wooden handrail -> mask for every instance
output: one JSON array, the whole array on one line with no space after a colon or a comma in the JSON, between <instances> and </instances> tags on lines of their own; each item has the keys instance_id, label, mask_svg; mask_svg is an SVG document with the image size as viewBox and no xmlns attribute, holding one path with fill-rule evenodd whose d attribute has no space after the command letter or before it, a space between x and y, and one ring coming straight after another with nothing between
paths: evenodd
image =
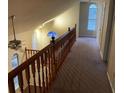
<instances>
[{"instance_id":1,"label":"wooden handrail","mask_svg":"<svg viewBox=\"0 0 124 93\"><path fill-rule=\"evenodd\" d=\"M35 89L34 93L38 92L37 91L36 87L38 86L40 90L39 89L40 93L47 93L51 83L55 78L58 70L64 61L67 55L70 51L70 50L76 39L76 25L75 28L72 29L67 32L60 37L56 40L53 42L52 42L47 46L41 50L39 51L40 50L25 49L26 53L32 52L30 53L34 55L32 55L29 57L26 58L28 59L16 68L10 72L8 74L8 78L9 92L12 93L16 93L16 92L13 80L14 78L14 77L18 76L19 86L21 93L23 93L25 89L24 88L24 82L28 83L27 84L28 89L28 93L30 93L31 89L30 90L31 81L33 81L34 91ZM29 54L25 54L28 56L29 56ZM26 78L24 81L24 77ZM35 81L37 80L38 82ZM35 54L34 52L35 50Z\"/></svg>"}]
</instances>

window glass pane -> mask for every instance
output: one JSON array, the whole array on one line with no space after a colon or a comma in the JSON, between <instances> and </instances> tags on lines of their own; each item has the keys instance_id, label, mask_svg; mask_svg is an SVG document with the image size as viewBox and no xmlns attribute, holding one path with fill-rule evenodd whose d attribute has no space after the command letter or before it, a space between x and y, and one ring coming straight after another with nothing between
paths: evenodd
<instances>
[{"instance_id":1,"label":"window glass pane","mask_svg":"<svg viewBox=\"0 0 124 93\"><path fill-rule=\"evenodd\" d=\"M15 53L12 59L12 68L15 69L19 64L18 55L16 54ZM15 88L16 90L19 86L18 80L18 76L16 76L13 81L14 81Z\"/></svg>"},{"instance_id":2,"label":"window glass pane","mask_svg":"<svg viewBox=\"0 0 124 93\"><path fill-rule=\"evenodd\" d=\"M18 77L17 75L14 79L15 90L16 89L19 87L18 79Z\"/></svg>"},{"instance_id":3,"label":"window glass pane","mask_svg":"<svg viewBox=\"0 0 124 93\"><path fill-rule=\"evenodd\" d=\"M97 13L97 6L95 4L91 4L89 7L89 11L88 22L88 31L95 31L96 27L96 23Z\"/></svg>"},{"instance_id":4,"label":"window glass pane","mask_svg":"<svg viewBox=\"0 0 124 93\"><path fill-rule=\"evenodd\" d=\"M95 4L91 4L90 7L91 8L97 8Z\"/></svg>"},{"instance_id":5,"label":"window glass pane","mask_svg":"<svg viewBox=\"0 0 124 93\"><path fill-rule=\"evenodd\" d=\"M12 67L15 68L18 66L18 62L17 58L14 58L12 61Z\"/></svg>"},{"instance_id":6,"label":"window glass pane","mask_svg":"<svg viewBox=\"0 0 124 93\"><path fill-rule=\"evenodd\" d=\"M95 8L91 8L90 10L89 8L89 19L96 19L96 14L97 10Z\"/></svg>"},{"instance_id":7,"label":"window glass pane","mask_svg":"<svg viewBox=\"0 0 124 93\"><path fill-rule=\"evenodd\" d=\"M94 31L96 28L96 20L88 20L88 30L90 31Z\"/></svg>"}]
</instances>

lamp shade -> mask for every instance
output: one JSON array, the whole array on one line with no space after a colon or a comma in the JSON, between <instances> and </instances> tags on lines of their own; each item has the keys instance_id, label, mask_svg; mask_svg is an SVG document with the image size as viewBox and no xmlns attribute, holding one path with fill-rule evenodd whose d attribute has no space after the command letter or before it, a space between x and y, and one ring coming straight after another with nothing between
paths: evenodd
<instances>
[{"instance_id":1,"label":"lamp shade","mask_svg":"<svg viewBox=\"0 0 124 93\"><path fill-rule=\"evenodd\" d=\"M48 31L48 35L51 39L51 37L57 37L57 33L52 31L50 31L49 33Z\"/></svg>"}]
</instances>

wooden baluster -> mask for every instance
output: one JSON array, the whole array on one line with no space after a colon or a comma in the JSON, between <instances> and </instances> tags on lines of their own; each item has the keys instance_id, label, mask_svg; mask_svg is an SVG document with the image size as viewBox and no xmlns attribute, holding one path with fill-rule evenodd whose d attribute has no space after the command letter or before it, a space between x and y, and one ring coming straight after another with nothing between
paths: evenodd
<instances>
[{"instance_id":1,"label":"wooden baluster","mask_svg":"<svg viewBox=\"0 0 124 93\"><path fill-rule=\"evenodd\" d=\"M28 85L28 93L31 93L30 88L30 70L28 66L25 70L27 83Z\"/></svg>"},{"instance_id":2,"label":"wooden baluster","mask_svg":"<svg viewBox=\"0 0 124 93\"><path fill-rule=\"evenodd\" d=\"M13 78L11 80L9 77L8 81L9 89L9 93L15 93L15 90Z\"/></svg>"},{"instance_id":3,"label":"wooden baluster","mask_svg":"<svg viewBox=\"0 0 124 93\"><path fill-rule=\"evenodd\" d=\"M54 80L54 68L55 70L54 65L53 52L53 47L51 47L51 63L52 67L51 65L52 73L52 80Z\"/></svg>"},{"instance_id":4,"label":"wooden baluster","mask_svg":"<svg viewBox=\"0 0 124 93\"><path fill-rule=\"evenodd\" d=\"M60 64L61 66L62 54L62 44L60 42Z\"/></svg>"},{"instance_id":5,"label":"wooden baluster","mask_svg":"<svg viewBox=\"0 0 124 93\"><path fill-rule=\"evenodd\" d=\"M27 52L26 46L25 49L26 59L26 61L28 57L26 56L28 55Z\"/></svg>"},{"instance_id":6,"label":"wooden baluster","mask_svg":"<svg viewBox=\"0 0 124 93\"><path fill-rule=\"evenodd\" d=\"M48 73L47 68L48 64L47 57L47 52L46 50L44 54L45 60L45 72L46 80L45 78L46 82L46 88L48 91Z\"/></svg>"},{"instance_id":7,"label":"wooden baluster","mask_svg":"<svg viewBox=\"0 0 124 93\"><path fill-rule=\"evenodd\" d=\"M34 61L31 65L33 77L34 83L34 92L36 93L36 86L35 73L36 72L35 65L35 59Z\"/></svg>"},{"instance_id":8,"label":"wooden baluster","mask_svg":"<svg viewBox=\"0 0 124 93\"><path fill-rule=\"evenodd\" d=\"M33 51L33 55L37 54L36 53L36 51Z\"/></svg>"},{"instance_id":9,"label":"wooden baluster","mask_svg":"<svg viewBox=\"0 0 124 93\"><path fill-rule=\"evenodd\" d=\"M63 58L62 62L64 60L65 50L65 46L63 41Z\"/></svg>"},{"instance_id":10,"label":"wooden baluster","mask_svg":"<svg viewBox=\"0 0 124 93\"><path fill-rule=\"evenodd\" d=\"M36 53L34 52L36 51L32 50L32 56Z\"/></svg>"},{"instance_id":11,"label":"wooden baluster","mask_svg":"<svg viewBox=\"0 0 124 93\"><path fill-rule=\"evenodd\" d=\"M30 51L28 49L28 58L30 58Z\"/></svg>"},{"instance_id":12,"label":"wooden baluster","mask_svg":"<svg viewBox=\"0 0 124 93\"><path fill-rule=\"evenodd\" d=\"M36 52L37 53L38 53L37 49Z\"/></svg>"},{"instance_id":13,"label":"wooden baluster","mask_svg":"<svg viewBox=\"0 0 124 93\"><path fill-rule=\"evenodd\" d=\"M50 53L50 47L48 50L48 57L49 63L48 61L49 65L49 83L51 83L51 66Z\"/></svg>"},{"instance_id":14,"label":"wooden baluster","mask_svg":"<svg viewBox=\"0 0 124 93\"><path fill-rule=\"evenodd\" d=\"M55 38L52 38L52 42L51 40L52 44L52 51L53 49L52 53L53 51L52 55L53 53L53 57L54 69L54 77L56 73L56 65L55 52L56 52L55 49Z\"/></svg>"},{"instance_id":15,"label":"wooden baluster","mask_svg":"<svg viewBox=\"0 0 124 93\"><path fill-rule=\"evenodd\" d=\"M64 43L62 41L62 55L64 55ZM62 56L62 61L63 63L64 56Z\"/></svg>"},{"instance_id":16,"label":"wooden baluster","mask_svg":"<svg viewBox=\"0 0 124 93\"><path fill-rule=\"evenodd\" d=\"M33 55L34 54L32 50L30 50L31 52L31 58Z\"/></svg>"},{"instance_id":17,"label":"wooden baluster","mask_svg":"<svg viewBox=\"0 0 124 93\"><path fill-rule=\"evenodd\" d=\"M59 56L58 61L58 68L60 66L61 56L61 48L59 44L59 53L58 58Z\"/></svg>"},{"instance_id":18,"label":"wooden baluster","mask_svg":"<svg viewBox=\"0 0 124 93\"><path fill-rule=\"evenodd\" d=\"M23 88L23 76L21 71L18 75L19 85L21 92L22 93L24 93Z\"/></svg>"},{"instance_id":19,"label":"wooden baluster","mask_svg":"<svg viewBox=\"0 0 124 93\"><path fill-rule=\"evenodd\" d=\"M59 50L59 60L58 58L59 62L59 68L61 64L61 46L58 47L60 47Z\"/></svg>"},{"instance_id":20,"label":"wooden baluster","mask_svg":"<svg viewBox=\"0 0 124 93\"><path fill-rule=\"evenodd\" d=\"M67 53L67 44L65 40L65 56L66 58ZM64 58L64 59L65 59L65 58Z\"/></svg>"},{"instance_id":21,"label":"wooden baluster","mask_svg":"<svg viewBox=\"0 0 124 93\"><path fill-rule=\"evenodd\" d=\"M53 81L53 60L52 57L53 59L52 54L52 47L50 47L50 58L51 70L51 78Z\"/></svg>"},{"instance_id":22,"label":"wooden baluster","mask_svg":"<svg viewBox=\"0 0 124 93\"><path fill-rule=\"evenodd\" d=\"M75 24L74 35L74 41L76 41L76 32L77 24Z\"/></svg>"},{"instance_id":23,"label":"wooden baluster","mask_svg":"<svg viewBox=\"0 0 124 93\"><path fill-rule=\"evenodd\" d=\"M57 69L58 69L60 61L60 46L58 49L58 60L57 58L58 62L57 61L58 64Z\"/></svg>"},{"instance_id":24,"label":"wooden baluster","mask_svg":"<svg viewBox=\"0 0 124 93\"><path fill-rule=\"evenodd\" d=\"M30 57L34 56L33 55L33 53L31 49L30 52L31 56Z\"/></svg>"},{"instance_id":25,"label":"wooden baluster","mask_svg":"<svg viewBox=\"0 0 124 93\"><path fill-rule=\"evenodd\" d=\"M27 48L27 60L29 57L29 53Z\"/></svg>"},{"instance_id":26,"label":"wooden baluster","mask_svg":"<svg viewBox=\"0 0 124 93\"><path fill-rule=\"evenodd\" d=\"M32 56L31 53L30 49L29 52L30 58Z\"/></svg>"},{"instance_id":27,"label":"wooden baluster","mask_svg":"<svg viewBox=\"0 0 124 93\"><path fill-rule=\"evenodd\" d=\"M70 44L68 45L69 51L70 53L70 48L71 48ZM69 26L68 31L70 32L71 31ZM70 41L70 39L67 40ZM68 38L69 38L69 37L68 36Z\"/></svg>"},{"instance_id":28,"label":"wooden baluster","mask_svg":"<svg viewBox=\"0 0 124 93\"><path fill-rule=\"evenodd\" d=\"M35 50L31 50L32 52L32 57L35 53Z\"/></svg>"},{"instance_id":29,"label":"wooden baluster","mask_svg":"<svg viewBox=\"0 0 124 93\"><path fill-rule=\"evenodd\" d=\"M40 93L41 93L41 84L40 71L40 57L38 57L37 60L37 67L38 73L39 85Z\"/></svg>"},{"instance_id":30,"label":"wooden baluster","mask_svg":"<svg viewBox=\"0 0 124 93\"><path fill-rule=\"evenodd\" d=\"M43 54L41 55L41 59L42 71L42 88L43 86L42 91L44 93L45 93L45 87L44 74L44 65Z\"/></svg>"},{"instance_id":31,"label":"wooden baluster","mask_svg":"<svg viewBox=\"0 0 124 93\"><path fill-rule=\"evenodd\" d=\"M56 71L57 73L58 61L58 51L59 53L58 48L58 44L56 49L56 45L54 49L55 49L55 54L56 66Z\"/></svg>"}]
</instances>

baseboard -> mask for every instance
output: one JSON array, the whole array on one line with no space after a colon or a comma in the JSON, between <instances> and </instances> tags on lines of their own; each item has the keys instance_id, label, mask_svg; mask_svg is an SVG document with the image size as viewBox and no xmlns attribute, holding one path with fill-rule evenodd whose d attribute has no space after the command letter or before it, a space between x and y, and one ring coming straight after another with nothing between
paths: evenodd
<instances>
[{"instance_id":1,"label":"baseboard","mask_svg":"<svg viewBox=\"0 0 124 93\"><path fill-rule=\"evenodd\" d=\"M109 74L108 73L107 71L107 75L109 82L110 85L113 93L115 93L115 92L112 85Z\"/></svg>"}]
</instances>

